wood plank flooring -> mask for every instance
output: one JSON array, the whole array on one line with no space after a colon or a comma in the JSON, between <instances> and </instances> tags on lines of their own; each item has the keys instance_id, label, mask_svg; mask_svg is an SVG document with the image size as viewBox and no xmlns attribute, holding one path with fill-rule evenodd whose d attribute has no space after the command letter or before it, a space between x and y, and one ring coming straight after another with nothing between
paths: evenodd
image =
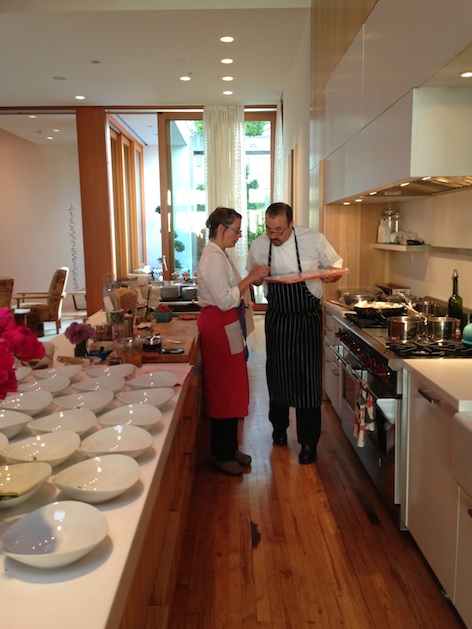
<instances>
[{"instance_id":1,"label":"wood plank flooring","mask_svg":"<svg viewBox=\"0 0 472 629\"><path fill-rule=\"evenodd\" d=\"M169 625L172 629L255 629L356 628L454 629L464 626L445 597L408 533L400 531L390 516L340 428L339 421L328 403L323 406L323 426L316 464L300 466L293 417L288 432L288 447L272 446L265 375L264 315L255 315L256 330L250 337L250 359L251 403L249 416L240 423L241 449L253 456L253 465L242 478L227 477L216 471L209 462L209 422L203 419L197 442L198 451L196 472L176 592Z\"/></svg>"}]
</instances>

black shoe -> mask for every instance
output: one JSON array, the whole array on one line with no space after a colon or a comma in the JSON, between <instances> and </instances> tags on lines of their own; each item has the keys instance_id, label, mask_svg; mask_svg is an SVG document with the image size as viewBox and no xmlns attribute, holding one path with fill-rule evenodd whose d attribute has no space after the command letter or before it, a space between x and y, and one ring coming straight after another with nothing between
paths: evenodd
<instances>
[{"instance_id":1,"label":"black shoe","mask_svg":"<svg viewBox=\"0 0 472 629\"><path fill-rule=\"evenodd\" d=\"M316 447L309 445L302 445L302 447L299 456L299 464L310 464L314 462L316 458Z\"/></svg>"},{"instance_id":2,"label":"black shoe","mask_svg":"<svg viewBox=\"0 0 472 629\"><path fill-rule=\"evenodd\" d=\"M272 434L273 443L274 445L283 446L287 445L287 436L285 431L279 430L274 430Z\"/></svg>"}]
</instances>

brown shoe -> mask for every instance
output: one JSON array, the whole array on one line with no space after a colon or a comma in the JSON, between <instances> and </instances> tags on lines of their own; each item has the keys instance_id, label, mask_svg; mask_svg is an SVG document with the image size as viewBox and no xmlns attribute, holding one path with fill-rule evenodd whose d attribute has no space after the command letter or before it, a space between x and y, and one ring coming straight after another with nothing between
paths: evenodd
<instances>
[{"instance_id":1,"label":"brown shoe","mask_svg":"<svg viewBox=\"0 0 472 629\"><path fill-rule=\"evenodd\" d=\"M243 473L243 468L236 460L226 461L219 461L212 457L212 461L215 466L223 473L229 476L241 476Z\"/></svg>"},{"instance_id":2,"label":"brown shoe","mask_svg":"<svg viewBox=\"0 0 472 629\"><path fill-rule=\"evenodd\" d=\"M241 466L246 467L250 466L252 461L252 457L249 455L237 450L235 453L235 459Z\"/></svg>"}]
</instances>

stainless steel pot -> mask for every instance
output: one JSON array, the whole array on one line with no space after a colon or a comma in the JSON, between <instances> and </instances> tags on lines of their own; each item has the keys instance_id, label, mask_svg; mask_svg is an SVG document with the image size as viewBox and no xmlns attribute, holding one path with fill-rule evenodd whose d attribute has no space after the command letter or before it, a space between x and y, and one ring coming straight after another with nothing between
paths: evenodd
<instances>
[{"instance_id":1,"label":"stainless steel pot","mask_svg":"<svg viewBox=\"0 0 472 629\"><path fill-rule=\"evenodd\" d=\"M340 302L346 304L344 305L350 306L363 301L371 302L376 300L377 296L376 292L370 289L351 289L349 290L339 291L339 298Z\"/></svg>"},{"instance_id":2,"label":"stainless steel pot","mask_svg":"<svg viewBox=\"0 0 472 629\"><path fill-rule=\"evenodd\" d=\"M398 317L389 317L388 319L387 340L393 342L404 342L413 341L424 336L425 324L423 317L407 316L400 316Z\"/></svg>"},{"instance_id":3,"label":"stainless steel pot","mask_svg":"<svg viewBox=\"0 0 472 629\"><path fill-rule=\"evenodd\" d=\"M179 299L180 295L180 285L167 284L160 287L160 295L162 300L174 300Z\"/></svg>"},{"instance_id":4,"label":"stainless steel pot","mask_svg":"<svg viewBox=\"0 0 472 629\"><path fill-rule=\"evenodd\" d=\"M460 327L460 320L452 317L428 317L426 324L426 335L428 340L432 341L453 340L455 339L456 329Z\"/></svg>"},{"instance_id":5,"label":"stainless steel pot","mask_svg":"<svg viewBox=\"0 0 472 629\"><path fill-rule=\"evenodd\" d=\"M196 286L182 286L181 289L181 296L183 300L184 300L191 301L189 300L197 299L198 294Z\"/></svg>"}]
</instances>

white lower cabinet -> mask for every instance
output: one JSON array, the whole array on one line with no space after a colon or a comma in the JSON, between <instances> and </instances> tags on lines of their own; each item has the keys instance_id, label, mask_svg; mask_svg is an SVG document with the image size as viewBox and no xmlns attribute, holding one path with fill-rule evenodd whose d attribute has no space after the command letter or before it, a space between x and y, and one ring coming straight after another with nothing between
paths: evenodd
<instances>
[{"instance_id":1,"label":"white lower cabinet","mask_svg":"<svg viewBox=\"0 0 472 629\"><path fill-rule=\"evenodd\" d=\"M454 603L456 608L467 627L472 627L472 598L471 594L472 574L472 499L461 487L460 492L460 499L458 533L456 576L456 589Z\"/></svg>"},{"instance_id":2,"label":"white lower cabinet","mask_svg":"<svg viewBox=\"0 0 472 629\"><path fill-rule=\"evenodd\" d=\"M336 333L339 327L334 318L332 310L326 304L325 309L323 347L323 384L326 395L328 396L336 413L340 416L340 373L339 362L331 350L330 346L337 343Z\"/></svg>"},{"instance_id":3,"label":"white lower cabinet","mask_svg":"<svg viewBox=\"0 0 472 629\"><path fill-rule=\"evenodd\" d=\"M410 382L408 462L408 510L407 517L408 527L417 544L448 595L453 599L457 534L458 500L458 487L453 474L453 454L452 431L453 416L457 411L442 399L438 393L412 374Z\"/></svg>"}]
</instances>

